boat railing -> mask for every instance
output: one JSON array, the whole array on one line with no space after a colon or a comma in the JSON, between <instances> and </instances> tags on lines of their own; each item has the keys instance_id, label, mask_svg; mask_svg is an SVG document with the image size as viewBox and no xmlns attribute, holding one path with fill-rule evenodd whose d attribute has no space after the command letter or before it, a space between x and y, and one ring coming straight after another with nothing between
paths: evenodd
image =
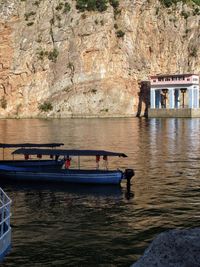
<instances>
[{"instance_id":1,"label":"boat railing","mask_svg":"<svg viewBox=\"0 0 200 267\"><path fill-rule=\"evenodd\" d=\"M11 200L4 191L0 188L0 260L2 260L6 253L9 249L11 245L11 228L10 224L11 210Z\"/></svg>"}]
</instances>

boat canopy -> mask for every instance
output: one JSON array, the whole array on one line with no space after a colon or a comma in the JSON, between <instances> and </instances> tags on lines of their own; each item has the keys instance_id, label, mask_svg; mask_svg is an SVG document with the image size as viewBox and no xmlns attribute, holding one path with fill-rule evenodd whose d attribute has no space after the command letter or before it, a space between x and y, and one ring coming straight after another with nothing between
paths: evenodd
<instances>
[{"instance_id":1,"label":"boat canopy","mask_svg":"<svg viewBox=\"0 0 200 267\"><path fill-rule=\"evenodd\" d=\"M21 148L23 149L18 149L12 152L12 154L34 155L40 155L59 156L100 156L112 156L127 157L127 155L123 153L113 152L101 150L70 150L52 149L25 149Z\"/></svg>"},{"instance_id":2,"label":"boat canopy","mask_svg":"<svg viewBox=\"0 0 200 267\"><path fill-rule=\"evenodd\" d=\"M64 145L63 143L45 143L41 144L33 143L25 143L19 144L21 143L12 144L4 143L0 143L0 148L17 148L22 147L20 148L24 147L23 148L33 147L31 148L36 147L56 147Z\"/></svg>"}]
</instances>

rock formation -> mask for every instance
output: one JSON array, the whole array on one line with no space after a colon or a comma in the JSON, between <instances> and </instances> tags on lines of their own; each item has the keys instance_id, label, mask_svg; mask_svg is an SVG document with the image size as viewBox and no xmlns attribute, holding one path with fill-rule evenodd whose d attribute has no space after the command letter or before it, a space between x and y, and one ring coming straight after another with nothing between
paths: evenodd
<instances>
[{"instance_id":1,"label":"rock formation","mask_svg":"<svg viewBox=\"0 0 200 267\"><path fill-rule=\"evenodd\" d=\"M138 105L142 115L148 103L140 103L141 99L149 99L140 97L140 87L141 81L147 81L150 75L161 73L200 73L200 65L198 60L200 31L199 22L200 17L199 7L191 4L184 4L180 1L177 5L173 5L168 8L158 0L121 0L118 7L114 7L108 2L106 10L102 12L96 11L80 11L76 6L77 0L1 0L0 5L0 117L54 117L117 116L133 116L138 115Z\"/></svg>"},{"instance_id":2,"label":"rock formation","mask_svg":"<svg viewBox=\"0 0 200 267\"><path fill-rule=\"evenodd\" d=\"M145 252L143 256L134 264L131 267L164 267L200 267L200 259L199 255L200 249L200 228L195 229L179 230L173 230L161 233L156 237Z\"/></svg>"}]
</instances>

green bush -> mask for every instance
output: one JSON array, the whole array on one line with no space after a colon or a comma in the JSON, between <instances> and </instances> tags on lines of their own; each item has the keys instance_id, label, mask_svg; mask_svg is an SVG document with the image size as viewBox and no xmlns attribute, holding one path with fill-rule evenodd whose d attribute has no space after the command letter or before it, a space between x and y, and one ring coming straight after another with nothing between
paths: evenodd
<instances>
[{"instance_id":1,"label":"green bush","mask_svg":"<svg viewBox=\"0 0 200 267\"><path fill-rule=\"evenodd\" d=\"M107 7L107 0L96 0L96 6L98 11L102 12L106 11Z\"/></svg>"},{"instance_id":2,"label":"green bush","mask_svg":"<svg viewBox=\"0 0 200 267\"><path fill-rule=\"evenodd\" d=\"M194 3L200 6L200 0L193 0Z\"/></svg>"},{"instance_id":3,"label":"green bush","mask_svg":"<svg viewBox=\"0 0 200 267\"><path fill-rule=\"evenodd\" d=\"M184 11L182 11L181 14L182 17L183 15L184 19L187 19L188 18L190 14Z\"/></svg>"},{"instance_id":4,"label":"green bush","mask_svg":"<svg viewBox=\"0 0 200 267\"><path fill-rule=\"evenodd\" d=\"M5 97L6 96L3 96L0 101L1 107L4 109L8 108L7 107L7 101Z\"/></svg>"},{"instance_id":5,"label":"green bush","mask_svg":"<svg viewBox=\"0 0 200 267\"><path fill-rule=\"evenodd\" d=\"M109 0L110 5L113 6L114 10L115 9L119 7L119 1L117 0Z\"/></svg>"},{"instance_id":6,"label":"green bush","mask_svg":"<svg viewBox=\"0 0 200 267\"><path fill-rule=\"evenodd\" d=\"M58 4L55 9L58 11L62 9L63 7L63 3L62 2Z\"/></svg>"},{"instance_id":7,"label":"green bush","mask_svg":"<svg viewBox=\"0 0 200 267\"><path fill-rule=\"evenodd\" d=\"M107 0L77 0L76 4L76 8L80 11L82 12L87 11L97 11L102 12L106 10L107 8Z\"/></svg>"},{"instance_id":8,"label":"green bush","mask_svg":"<svg viewBox=\"0 0 200 267\"><path fill-rule=\"evenodd\" d=\"M38 52L37 53L38 57L40 60L44 60L45 57L48 56L48 51L44 51L42 50Z\"/></svg>"},{"instance_id":9,"label":"green bush","mask_svg":"<svg viewBox=\"0 0 200 267\"><path fill-rule=\"evenodd\" d=\"M116 33L116 34L118 38L122 38L125 34L122 30L118 30Z\"/></svg>"},{"instance_id":10,"label":"green bush","mask_svg":"<svg viewBox=\"0 0 200 267\"><path fill-rule=\"evenodd\" d=\"M53 109L53 107L51 103L47 101L46 100L43 104L39 104L38 108L40 111L47 112Z\"/></svg>"},{"instance_id":11,"label":"green bush","mask_svg":"<svg viewBox=\"0 0 200 267\"><path fill-rule=\"evenodd\" d=\"M182 2L186 4L188 3L188 4L192 2L195 3L195 4L200 6L200 0L160 0L163 5L168 8L172 5L175 4L179 3L177 2Z\"/></svg>"},{"instance_id":12,"label":"green bush","mask_svg":"<svg viewBox=\"0 0 200 267\"><path fill-rule=\"evenodd\" d=\"M32 4L34 5L38 7L39 7L40 3L40 1L36 1Z\"/></svg>"},{"instance_id":13,"label":"green bush","mask_svg":"<svg viewBox=\"0 0 200 267\"><path fill-rule=\"evenodd\" d=\"M69 62L67 66L69 69L73 70L74 68L74 66L72 62Z\"/></svg>"},{"instance_id":14,"label":"green bush","mask_svg":"<svg viewBox=\"0 0 200 267\"><path fill-rule=\"evenodd\" d=\"M48 59L54 62L56 62L56 60L59 54L58 50L54 48L53 51L49 52L48 57Z\"/></svg>"},{"instance_id":15,"label":"green bush","mask_svg":"<svg viewBox=\"0 0 200 267\"><path fill-rule=\"evenodd\" d=\"M117 23L116 22L114 25L114 27L117 31L118 27Z\"/></svg>"},{"instance_id":16,"label":"green bush","mask_svg":"<svg viewBox=\"0 0 200 267\"><path fill-rule=\"evenodd\" d=\"M161 1L164 5L164 6L168 8L169 7L176 1L172 0L161 0Z\"/></svg>"},{"instance_id":17,"label":"green bush","mask_svg":"<svg viewBox=\"0 0 200 267\"><path fill-rule=\"evenodd\" d=\"M31 26L35 23L33 22L29 22L28 21L27 26Z\"/></svg>"},{"instance_id":18,"label":"green bush","mask_svg":"<svg viewBox=\"0 0 200 267\"><path fill-rule=\"evenodd\" d=\"M64 11L62 12L67 13L71 10L71 7L69 3L67 1L64 5Z\"/></svg>"},{"instance_id":19,"label":"green bush","mask_svg":"<svg viewBox=\"0 0 200 267\"><path fill-rule=\"evenodd\" d=\"M191 57L195 57L196 58L198 54L196 53L198 52L197 48L193 46L191 49L190 54L189 54Z\"/></svg>"},{"instance_id":20,"label":"green bush","mask_svg":"<svg viewBox=\"0 0 200 267\"><path fill-rule=\"evenodd\" d=\"M200 15L200 10L197 6L193 11L193 15L195 16L196 15Z\"/></svg>"},{"instance_id":21,"label":"green bush","mask_svg":"<svg viewBox=\"0 0 200 267\"><path fill-rule=\"evenodd\" d=\"M24 14L25 20L28 21L30 17L35 15L37 13L32 11L28 13L26 13Z\"/></svg>"}]
</instances>

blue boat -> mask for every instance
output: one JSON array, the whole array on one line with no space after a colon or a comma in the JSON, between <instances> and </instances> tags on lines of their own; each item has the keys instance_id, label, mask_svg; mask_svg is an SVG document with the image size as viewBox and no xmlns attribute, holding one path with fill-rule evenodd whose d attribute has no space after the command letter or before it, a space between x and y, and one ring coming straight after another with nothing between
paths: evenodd
<instances>
[{"instance_id":1,"label":"blue boat","mask_svg":"<svg viewBox=\"0 0 200 267\"><path fill-rule=\"evenodd\" d=\"M112 185L116 184L120 184L123 178L129 179L130 180L133 175L134 177L134 171L131 169L125 170L124 172L120 170L108 170L107 165L107 161L109 156L116 157L127 157L124 153L120 153L101 150L72 150L50 149L26 149L22 148L15 151L11 154L26 155L35 155L39 154L45 156L50 156L58 158L63 156L64 160L63 169L53 169L46 166L28 166L22 167L3 164L0 165L0 179L18 181L50 182L68 183L91 184L108 184ZM80 157L84 157L86 156L96 156L96 169L91 170L89 169L80 169ZM72 169L70 166L71 157L78 157L78 168ZM99 169L99 164L100 158L103 158L104 162L105 170Z\"/></svg>"},{"instance_id":2,"label":"blue boat","mask_svg":"<svg viewBox=\"0 0 200 267\"><path fill-rule=\"evenodd\" d=\"M4 258L10 250L11 248L11 230L10 221L11 211L10 213L11 200L3 190L4 189L0 188L0 262L3 261Z\"/></svg>"},{"instance_id":3,"label":"blue boat","mask_svg":"<svg viewBox=\"0 0 200 267\"><path fill-rule=\"evenodd\" d=\"M24 159L14 159L14 153L13 155L13 159L11 160L5 160L5 149L22 148L53 148L58 147L64 145L63 143L45 143L41 144L33 143L22 143L12 144L4 143L0 143L0 148L2 148L2 160L0 160L0 165L12 166L21 167L31 167L48 166L48 168L56 169L61 167L63 164L63 160L59 160L56 158L51 157L51 159L42 159L42 155L38 154L37 153L36 158L32 158L28 155L24 155Z\"/></svg>"}]
</instances>

